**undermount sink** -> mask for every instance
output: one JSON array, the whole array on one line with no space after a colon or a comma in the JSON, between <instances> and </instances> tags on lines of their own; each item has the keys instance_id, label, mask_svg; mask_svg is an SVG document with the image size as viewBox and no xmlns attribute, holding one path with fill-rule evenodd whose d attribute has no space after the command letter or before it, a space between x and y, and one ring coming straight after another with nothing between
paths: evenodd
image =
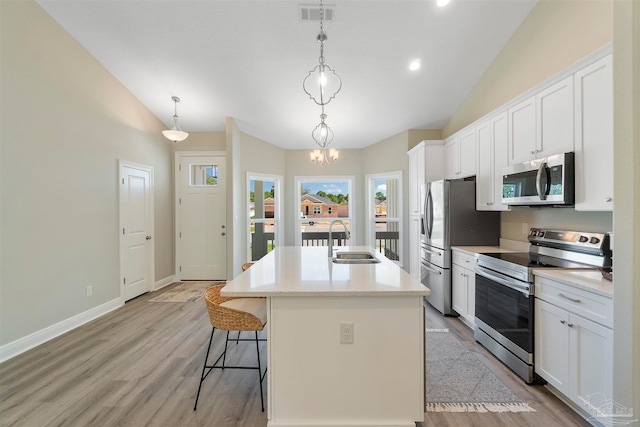
<instances>
[{"instance_id":1,"label":"undermount sink","mask_svg":"<svg viewBox=\"0 0 640 427\"><path fill-rule=\"evenodd\" d=\"M337 252L332 260L334 263L343 264L366 264L381 263L372 253L368 252Z\"/></svg>"}]
</instances>

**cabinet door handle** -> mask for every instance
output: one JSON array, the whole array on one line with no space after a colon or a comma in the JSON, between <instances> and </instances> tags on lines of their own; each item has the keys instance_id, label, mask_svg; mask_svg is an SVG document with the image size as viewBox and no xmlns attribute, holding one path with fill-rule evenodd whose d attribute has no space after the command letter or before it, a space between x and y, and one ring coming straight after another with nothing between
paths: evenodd
<instances>
[{"instance_id":1,"label":"cabinet door handle","mask_svg":"<svg viewBox=\"0 0 640 427\"><path fill-rule=\"evenodd\" d=\"M571 328L573 328L574 324L570 323L567 323L567 326Z\"/></svg>"},{"instance_id":2,"label":"cabinet door handle","mask_svg":"<svg viewBox=\"0 0 640 427\"><path fill-rule=\"evenodd\" d=\"M607 197L605 200L605 202L610 203L608 202L612 202L612 198L611 197Z\"/></svg>"},{"instance_id":3,"label":"cabinet door handle","mask_svg":"<svg viewBox=\"0 0 640 427\"><path fill-rule=\"evenodd\" d=\"M565 295L561 293L560 292L559 297L560 297L575 303L580 303L581 301L582 300L572 298Z\"/></svg>"},{"instance_id":4,"label":"cabinet door handle","mask_svg":"<svg viewBox=\"0 0 640 427\"><path fill-rule=\"evenodd\" d=\"M564 320L560 320L561 325L562 324L566 324L567 322Z\"/></svg>"},{"instance_id":5,"label":"cabinet door handle","mask_svg":"<svg viewBox=\"0 0 640 427\"><path fill-rule=\"evenodd\" d=\"M494 204L493 202L488 202L486 203L488 207L489 206L490 206Z\"/></svg>"}]
</instances>

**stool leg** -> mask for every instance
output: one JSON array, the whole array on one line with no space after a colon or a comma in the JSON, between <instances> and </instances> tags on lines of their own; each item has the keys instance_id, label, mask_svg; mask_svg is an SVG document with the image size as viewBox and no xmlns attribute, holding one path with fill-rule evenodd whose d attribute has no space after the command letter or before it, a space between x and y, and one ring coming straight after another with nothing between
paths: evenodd
<instances>
[{"instance_id":1,"label":"stool leg","mask_svg":"<svg viewBox=\"0 0 640 427\"><path fill-rule=\"evenodd\" d=\"M194 412L197 408L197 405L202 384L203 380L204 380L206 367L208 358L210 351L211 346L213 337L215 331L215 327L212 327L212 331L209 342L203 366L203 368L200 380L196 398L194 406Z\"/></svg>"},{"instance_id":2,"label":"stool leg","mask_svg":"<svg viewBox=\"0 0 640 427\"><path fill-rule=\"evenodd\" d=\"M227 335L225 343L225 347L223 355L223 359L222 368L224 371L226 357L227 347L229 339L229 331L227 331Z\"/></svg>"},{"instance_id":3,"label":"stool leg","mask_svg":"<svg viewBox=\"0 0 640 427\"><path fill-rule=\"evenodd\" d=\"M264 412L264 400L263 395L262 378L260 360L259 344L258 337L258 333L256 330L255 334L256 348L257 352L258 366L259 386L260 386L261 407L261 411Z\"/></svg>"}]
</instances>

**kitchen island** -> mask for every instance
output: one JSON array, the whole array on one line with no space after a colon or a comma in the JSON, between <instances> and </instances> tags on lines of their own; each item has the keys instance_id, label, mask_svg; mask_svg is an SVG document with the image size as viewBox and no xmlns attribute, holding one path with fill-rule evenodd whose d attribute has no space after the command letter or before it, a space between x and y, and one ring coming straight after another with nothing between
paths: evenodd
<instances>
[{"instance_id":1,"label":"kitchen island","mask_svg":"<svg viewBox=\"0 0 640 427\"><path fill-rule=\"evenodd\" d=\"M278 247L224 287L221 295L240 297L267 297L268 377L268 426L413 426L424 418L424 321L423 298L431 292L398 266L379 253L375 254L380 263L368 264L335 264L328 256L328 247ZM341 247L335 252L356 251L371 251L366 247Z\"/></svg>"}]
</instances>

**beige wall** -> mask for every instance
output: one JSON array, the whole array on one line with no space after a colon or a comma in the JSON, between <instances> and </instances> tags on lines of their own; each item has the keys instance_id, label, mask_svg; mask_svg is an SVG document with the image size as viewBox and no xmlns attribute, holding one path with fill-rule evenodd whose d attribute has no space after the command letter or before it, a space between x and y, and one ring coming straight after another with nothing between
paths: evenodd
<instances>
[{"instance_id":1,"label":"beige wall","mask_svg":"<svg viewBox=\"0 0 640 427\"><path fill-rule=\"evenodd\" d=\"M408 132L408 144L407 151L414 147L422 141L425 140L442 140L442 129L426 129L422 130L414 129L410 129Z\"/></svg>"},{"instance_id":2,"label":"beige wall","mask_svg":"<svg viewBox=\"0 0 640 427\"><path fill-rule=\"evenodd\" d=\"M174 152L177 151L219 151L221 152L226 151L226 132L190 132L187 139L177 143L173 143L172 147Z\"/></svg>"},{"instance_id":3,"label":"beige wall","mask_svg":"<svg viewBox=\"0 0 640 427\"><path fill-rule=\"evenodd\" d=\"M511 38L443 129L443 138L447 137L541 82L566 68L612 40L612 13L611 0L540 0Z\"/></svg>"},{"instance_id":4,"label":"beige wall","mask_svg":"<svg viewBox=\"0 0 640 427\"><path fill-rule=\"evenodd\" d=\"M9 343L120 297L119 277L118 158L151 166L155 173L155 280L173 276L173 215L171 143L160 134L165 127L83 48L64 31L39 5L31 1L11 2L3 0L0 4L2 46L1 57L1 192L0 346ZM86 288L93 285L93 296L86 297Z\"/></svg>"}]
</instances>

